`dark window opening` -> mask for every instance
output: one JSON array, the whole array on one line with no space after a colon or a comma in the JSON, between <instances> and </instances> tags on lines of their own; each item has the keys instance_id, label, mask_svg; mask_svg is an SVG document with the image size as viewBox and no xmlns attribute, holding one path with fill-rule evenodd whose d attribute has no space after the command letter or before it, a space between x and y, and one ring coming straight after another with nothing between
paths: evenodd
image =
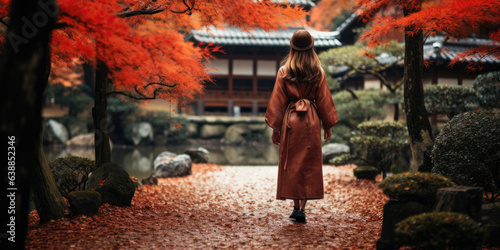
<instances>
[{"instance_id":1,"label":"dark window opening","mask_svg":"<svg viewBox=\"0 0 500 250\"><path fill-rule=\"evenodd\" d=\"M236 91L252 91L253 84L253 80L251 79L250 79L237 78L233 79L233 90Z\"/></svg>"},{"instance_id":2,"label":"dark window opening","mask_svg":"<svg viewBox=\"0 0 500 250\"><path fill-rule=\"evenodd\" d=\"M216 107L206 106L205 108L205 112L210 113L226 113L228 112L228 108L226 107Z\"/></svg>"},{"instance_id":3,"label":"dark window opening","mask_svg":"<svg viewBox=\"0 0 500 250\"><path fill-rule=\"evenodd\" d=\"M209 90L228 90L228 79L226 78L214 78L213 81L215 82L205 82L204 84L206 89Z\"/></svg>"},{"instance_id":4,"label":"dark window opening","mask_svg":"<svg viewBox=\"0 0 500 250\"><path fill-rule=\"evenodd\" d=\"M259 91L272 92L273 88L274 88L275 80L273 79L258 79L258 83L257 90Z\"/></svg>"}]
</instances>

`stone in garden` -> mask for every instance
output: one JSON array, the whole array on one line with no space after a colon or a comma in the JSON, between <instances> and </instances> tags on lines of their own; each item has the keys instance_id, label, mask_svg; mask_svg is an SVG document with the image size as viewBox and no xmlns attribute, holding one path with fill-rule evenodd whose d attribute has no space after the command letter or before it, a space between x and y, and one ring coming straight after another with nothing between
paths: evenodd
<instances>
[{"instance_id":1,"label":"stone in garden","mask_svg":"<svg viewBox=\"0 0 500 250\"><path fill-rule=\"evenodd\" d=\"M149 176L151 177L146 178L141 180L141 183L144 185L157 185L158 183L158 182L157 178L153 177Z\"/></svg>"},{"instance_id":2,"label":"stone in garden","mask_svg":"<svg viewBox=\"0 0 500 250\"><path fill-rule=\"evenodd\" d=\"M109 203L110 205L123 206L129 206L134 195L135 191L135 186L133 182L126 171L121 167L114 163L108 162L103 164L94 171L92 173L85 186L85 190L98 191L101 195L104 203Z\"/></svg>"},{"instance_id":3,"label":"stone in garden","mask_svg":"<svg viewBox=\"0 0 500 250\"><path fill-rule=\"evenodd\" d=\"M95 162L96 161L81 157L73 156L67 156L69 157L57 158L49 162L49 166L51 170L54 177L55 182L62 196L67 197L68 193L73 191L77 191L84 190L89 174L96 169Z\"/></svg>"},{"instance_id":4,"label":"stone in garden","mask_svg":"<svg viewBox=\"0 0 500 250\"><path fill-rule=\"evenodd\" d=\"M84 134L78 135L67 141L66 142L66 146L72 148L94 148L94 142L95 134L93 133L86 133L88 134ZM111 140L109 140L110 146L112 150L113 146Z\"/></svg>"},{"instance_id":5,"label":"stone in garden","mask_svg":"<svg viewBox=\"0 0 500 250\"><path fill-rule=\"evenodd\" d=\"M206 124L201 127L200 137L203 139L223 138L221 137L223 137L226 131L226 126L224 125L210 124Z\"/></svg>"},{"instance_id":6,"label":"stone in garden","mask_svg":"<svg viewBox=\"0 0 500 250\"><path fill-rule=\"evenodd\" d=\"M154 136L153 129L150 123L146 122L138 122L140 123L136 123L126 124L124 134L126 139L131 142L135 145L148 145L152 143L153 141Z\"/></svg>"},{"instance_id":7,"label":"stone in garden","mask_svg":"<svg viewBox=\"0 0 500 250\"><path fill-rule=\"evenodd\" d=\"M493 203L487 203L482 206L482 222L484 234L484 244L492 246L500 247L500 237L498 237L500 234L500 203L497 202Z\"/></svg>"},{"instance_id":8,"label":"stone in garden","mask_svg":"<svg viewBox=\"0 0 500 250\"><path fill-rule=\"evenodd\" d=\"M336 157L344 154L348 154L350 153L350 149L348 145L336 143L331 143L327 144L322 147L323 161L324 164L329 164L330 160Z\"/></svg>"},{"instance_id":9,"label":"stone in garden","mask_svg":"<svg viewBox=\"0 0 500 250\"><path fill-rule=\"evenodd\" d=\"M160 164L160 163L170 161L176 156L177 156L177 154L167 151L163 151L165 152L160 153L155 159L153 163L153 168L154 168Z\"/></svg>"},{"instance_id":10,"label":"stone in garden","mask_svg":"<svg viewBox=\"0 0 500 250\"><path fill-rule=\"evenodd\" d=\"M151 176L157 178L176 177L190 175L191 173L191 166L192 164L190 156L186 154L182 154L176 156L172 158L163 158L163 160L155 159L153 172Z\"/></svg>"},{"instance_id":11,"label":"stone in garden","mask_svg":"<svg viewBox=\"0 0 500 250\"><path fill-rule=\"evenodd\" d=\"M354 169L353 168L353 173L356 178L359 179L375 180L375 179L378 174L378 169L372 166L359 166Z\"/></svg>"},{"instance_id":12,"label":"stone in garden","mask_svg":"<svg viewBox=\"0 0 500 250\"><path fill-rule=\"evenodd\" d=\"M192 163L208 163L209 159L209 152L207 149L200 147L199 147L195 149L192 148L185 151L185 154L189 155L192 161Z\"/></svg>"},{"instance_id":13,"label":"stone in garden","mask_svg":"<svg viewBox=\"0 0 500 250\"><path fill-rule=\"evenodd\" d=\"M68 194L67 198L70 205L70 209L74 215L84 214L89 216L97 214L99 209L102 204L102 197L99 192L93 191L73 191Z\"/></svg>"},{"instance_id":14,"label":"stone in garden","mask_svg":"<svg viewBox=\"0 0 500 250\"><path fill-rule=\"evenodd\" d=\"M251 134L248 125L244 124L234 124L236 125L231 125L226 131L224 135L224 143L227 144L241 144L247 142L248 138Z\"/></svg>"},{"instance_id":15,"label":"stone in garden","mask_svg":"<svg viewBox=\"0 0 500 250\"><path fill-rule=\"evenodd\" d=\"M68 139L69 137L68 132L64 125L52 119L50 119L45 123L44 134L44 141L50 143L62 144L64 145Z\"/></svg>"},{"instance_id":16,"label":"stone in garden","mask_svg":"<svg viewBox=\"0 0 500 250\"><path fill-rule=\"evenodd\" d=\"M412 201L396 201L390 200L384 205L383 212L383 220L382 227L381 236L377 242L377 249L399 249L395 242L395 228L397 223L411 216L432 211L431 207L418 202Z\"/></svg>"},{"instance_id":17,"label":"stone in garden","mask_svg":"<svg viewBox=\"0 0 500 250\"><path fill-rule=\"evenodd\" d=\"M480 187L457 186L455 187L451 187L441 188L437 190L436 199L435 211L448 212L455 212L469 215L473 219L479 223L481 219L481 208L483 196L483 189Z\"/></svg>"}]
</instances>

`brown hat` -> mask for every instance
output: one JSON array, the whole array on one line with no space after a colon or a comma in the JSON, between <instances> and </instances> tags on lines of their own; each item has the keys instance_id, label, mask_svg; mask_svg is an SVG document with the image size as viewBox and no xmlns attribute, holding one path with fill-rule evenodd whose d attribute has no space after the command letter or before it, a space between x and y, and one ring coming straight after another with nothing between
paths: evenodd
<instances>
[{"instance_id":1,"label":"brown hat","mask_svg":"<svg viewBox=\"0 0 500 250\"><path fill-rule=\"evenodd\" d=\"M290 46L295 50L300 51L304 51L312 48L314 44L314 40L313 38L308 31L301 29L303 30L296 30L293 34L291 39L290 40Z\"/></svg>"}]
</instances>

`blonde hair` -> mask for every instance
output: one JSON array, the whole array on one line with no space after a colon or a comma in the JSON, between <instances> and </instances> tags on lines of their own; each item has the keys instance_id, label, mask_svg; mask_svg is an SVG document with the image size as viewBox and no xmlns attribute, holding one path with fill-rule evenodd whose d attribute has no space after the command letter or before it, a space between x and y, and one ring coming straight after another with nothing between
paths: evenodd
<instances>
[{"instance_id":1,"label":"blonde hair","mask_svg":"<svg viewBox=\"0 0 500 250\"><path fill-rule=\"evenodd\" d=\"M290 47L290 52L284 59L282 63L284 70L285 74L284 79L293 82L297 83L302 82L309 82L314 83L318 82L322 80L322 71L321 64L318 57L316 53L313 48L303 51L297 51Z\"/></svg>"}]
</instances>

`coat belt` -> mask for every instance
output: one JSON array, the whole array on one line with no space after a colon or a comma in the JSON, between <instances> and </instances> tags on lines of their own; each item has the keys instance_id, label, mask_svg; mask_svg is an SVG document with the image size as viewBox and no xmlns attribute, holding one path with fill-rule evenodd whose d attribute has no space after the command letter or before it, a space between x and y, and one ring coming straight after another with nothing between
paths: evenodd
<instances>
[{"instance_id":1,"label":"coat belt","mask_svg":"<svg viewBox=\"0 0 500 250\"><path fill-rule=\"evenodd\" d=\"M289 128L291 128L289 122L292 110L293 111L302 113L303 111L304 113L308 111L309 107L314 106L312 107L316 108L316 103L307 99L299 99L299 100L289 103L289 104L287 108L287 117L286 122L285 133L287 133ZM287 134L286 136L286 153L284 166L284 170L286 170L288 157L289 141ZM309 122L307 114L306 117L306 126L309 126ZM309 134L310 132L310 128L308 128L306 132Z\"/></svg>"}]
</instances>

